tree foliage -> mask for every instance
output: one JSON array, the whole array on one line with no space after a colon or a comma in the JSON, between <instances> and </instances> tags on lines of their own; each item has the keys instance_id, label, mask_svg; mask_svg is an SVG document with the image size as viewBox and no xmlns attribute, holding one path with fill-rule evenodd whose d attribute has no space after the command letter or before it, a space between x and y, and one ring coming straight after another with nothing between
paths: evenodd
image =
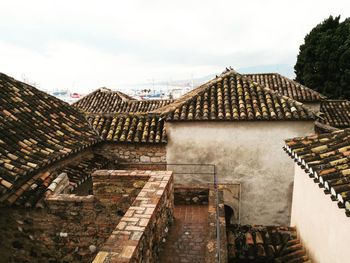
<instances>
[{"instance_id":1,"label":"tree foliage","mask_svg":"<svg viewBox=\"0 0 350 263\"><path fill-rule=\"evenodd\" d=\"M296 64L294 67L296 75L296 81L316 90L329 98L338 99L350 99L350 18L340 23L340 16L334 18L331 16L312 29L310 33L306 35L304 44L300 45L299 53Z\"/></svg>"}]
</instances>

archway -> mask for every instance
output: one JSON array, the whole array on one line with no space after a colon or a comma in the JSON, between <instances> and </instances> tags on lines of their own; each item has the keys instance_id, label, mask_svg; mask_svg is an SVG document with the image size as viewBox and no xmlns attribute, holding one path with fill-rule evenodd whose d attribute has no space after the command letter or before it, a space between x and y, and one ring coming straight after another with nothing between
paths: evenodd
<instances>
[{"instance_id":1,"label":"archway","mask_svg":"<svg viewBox=\"0 0 350 263\"><path fill-rule=\"evenodd\" d=\"M233 224L234 222L233 223L234 215L234 211L230 206L225 204L224 206L225 214L225 220L226 226L229 226Z\"/></svg>"}]
</instances>

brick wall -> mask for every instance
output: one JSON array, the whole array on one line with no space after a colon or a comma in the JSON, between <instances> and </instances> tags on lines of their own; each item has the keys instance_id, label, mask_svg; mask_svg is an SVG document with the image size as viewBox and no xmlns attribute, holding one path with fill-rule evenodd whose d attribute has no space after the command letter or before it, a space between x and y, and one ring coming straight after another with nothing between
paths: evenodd
<instances>
[{"instance_id":1,"label":"brick wall","mask_svg":"<svg viewBox=\"0 0 350 263\"><path fill-rule=\"evenodd\" d=\"M173 217L173 207L174 203L173 194L173 179L172 172L164 171L112 171L109 175L109 179L119 175L130 177L140 177L149 176L148 180L128 210L102 248L95 258L94 263L102 263L112 262L116 263L157 262L157 258L161 242L167 234L169 225L172 221ZM108 176L106 173L101 175L106 177L106 181Z\"/></svg>"},{"instance_id":2,"label":"brick wall","mask_svg":"<svg viewBox=\"0 0 350 263\"><path fill-rule=\"evenodd\" d=\"M152 164L166 163L166 149L165 145L161 144L154 145L150 144L131 144L133 143L126 144L106 142L95 146L93 150L96 153L100 154L114 162L122 163L139 164ZM155 170L160 169L164 170L164 166L163 168L156 165L153 167L149 165L142 166L138 165L136 168L140 169L151 170ZM118 165L118 170L120 167Z\"/></svg>"}]
</instances>

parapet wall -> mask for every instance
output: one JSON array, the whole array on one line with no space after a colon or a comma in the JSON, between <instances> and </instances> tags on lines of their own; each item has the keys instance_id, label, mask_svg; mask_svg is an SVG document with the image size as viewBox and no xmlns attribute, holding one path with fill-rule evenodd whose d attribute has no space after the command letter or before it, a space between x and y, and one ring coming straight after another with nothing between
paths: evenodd
<instances>
[{"instance_id":1,"label":"parapet wall","mask_svg":"<svg viewBox=\"0 0 350 263\"><path fill-rule=\"evenodd\" d=\"M172 172L166 171L96 171L93 176L102 178L105 177L104 182L119 176L124 177L131 177L137 179L148 177L148 180L138 195L108 239L93 261L95 263L104 263L111 262L116 263L157 262L158 253L161 242L166 237L169 226L173 219L173 208L174 204L173 189L173 179Z\"/></svg>"},{"instance_id":2,"label":"parapet wall","mask_svg":"<svg viewBox=\"0 0 350 263\"><path fill-rule=\"evenodd\" d=\"M104 260L112 257L116 258L114 262L156 262L159 247L168 230L173 218L173 177L171 172L163 171L141 171L137 170L119 171L102 170L92 174L94 195L80 196L53 191L46 196L44 208L1 208L0 219L0 236L7 237L0 240L0 253L4 262L91 262L95 257L97 252L102 251L96 258L97 262L109 262Z\"/></svg>"},{"instance_id":3,"label":"parapet wall","mask_svg":"<svg viewBox=\"0 0 350 263\"><path fill-rule=\"evenodd\" d=\"M48 230L52 233L50 238L53 240L52 246L60 250L62 256L67 262L72 261L91 262L98 249L102 246L116 225L119 221L121 217L118 213L116 207L105 205L92 195L84 196L78 196L71 194L50 195L46 200L49 212L55 221L52 228ZM124 204L120 203L118 207L119 211L123 209Z\"/></svg>"},{"instance_id":4,"label":"parapet wall","mask_svg":"<svg viewBox=\"0 0 350 263\"><path fill-rule=\"evenodd\" d=\"M120 220L122 213L128 209L129 205L119 202L112 206L107 206L102 203L92 195L86 196L78 196L70 194L55 194L47 197L45 201L46 205L43 209L33 208L28 209L17 207L5 208L1 208L0 219L0 253L1 255L0 262L49 262L53 263L64 262L91 262L98 250L104 243Z\"/></svg>"},{"instance_id":5,"label":"parapet wall","mask_svg":"<svg viewBox=\"0 0 350 263\"><path fill-rule=\"evenodd\" d=\"M134 167L138 169L151 170L163 170L166 168L160 164L166 163L166 149L165 145L161 144L153 145L149 144L145 145L128 143L129 144L114 143L108 142L95 146L94 152L102 155L106 158L119 163L118 166L120 169L121 165L126 163L131 164L138 164ZM145 166L140 165L145 163ZM153 166L150 164L154 164Z\"/></svg>"},{"instance_id":6,"label":"parapet wall","mask_svg":"<svg viewBox=\"0 0 350 263\"><path fill-rule=\"evenodd\" d=\"M121 204L123 205L123 212L125 213L134 200L149 178L149 176L138 176L136 172L131 171L113 170L100 170L92 173L93 181L93 193L96 198L102 203L107 206L112 206L116 204L119 206L114 208L118 210Z\"/></svg>"},{"instance_id":7,"label":"parapet wall","mask_svg":"<svg viewBox=\"0 0 350 263\"><path fill-rule=\"evenodd\" d=\"M149 176L142 177L121 176L109 178L107 182L101 181L99 177L93 178L94 195L80 196L72 194L66 194L61 190L67 184L66 180L63 176L50 186L42 209L14 207L8 208L1 208L0 215L0 236L5 238L0 240L0 253L2 257L1 262L91 262L99 250L115 228L149 178Z\"/></svg>"}]
</instances>

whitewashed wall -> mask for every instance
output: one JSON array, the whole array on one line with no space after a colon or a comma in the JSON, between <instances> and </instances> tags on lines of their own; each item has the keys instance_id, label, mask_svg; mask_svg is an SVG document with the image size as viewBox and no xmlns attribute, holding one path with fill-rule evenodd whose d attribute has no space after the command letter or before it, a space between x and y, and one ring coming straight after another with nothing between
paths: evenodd
<instances>
[{"instance_id":1,"label":"whitewashed wall","mask_svg":"<svg viewBox=\"0 0 350 263\"><path fill-rule=\"evenodd\" d=\"M217 165L217 173L221 182L234 183L241 183L242 190L240 216L242 224L286 225L290 223L290 217L293 179L294 173L293 164L287 154L282 150L284 139L313 133L313 122L285 122L166 122L168 140L167 149L167 163L209 163ZM185 183L197 182L204 177L188 175L180 177L175 175L175 181Z\"/></svg>"},{"instance_id":2,"label":"whitewashed wall","mask_svg":"<svg viewBox=\"0 0 350 263\"><path fill-rule=\"evenodd\" d=\"M292 216L291 225L296 227L302 241L313 261L321 263L345 263L350 262L349 252L350 240L350 219L345 214L345 210L337 207L337 202L332 202L329 195L325 195L323 191L318 186L297 164L295 168L294 190L293 195Z\"/></svg>"}]
</instances>

